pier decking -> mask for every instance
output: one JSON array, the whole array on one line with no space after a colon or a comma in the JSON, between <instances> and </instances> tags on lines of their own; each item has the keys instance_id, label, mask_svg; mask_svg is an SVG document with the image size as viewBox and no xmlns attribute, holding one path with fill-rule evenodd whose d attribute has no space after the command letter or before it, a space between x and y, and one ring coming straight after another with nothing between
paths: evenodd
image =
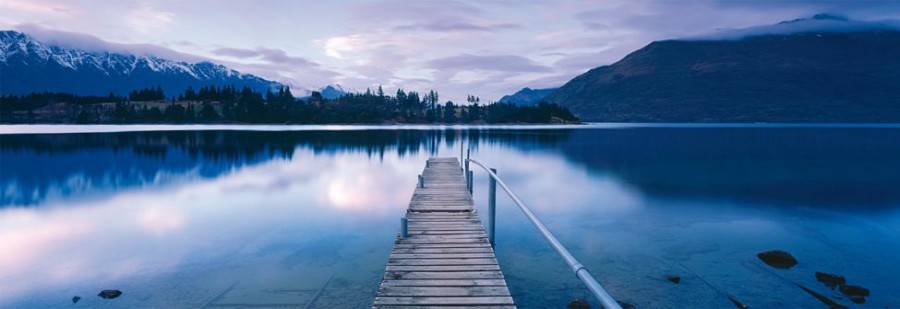
<instances>
[{"instance_id":1,"label":"pier decking","mask_svg":"<svg viewBox=\"0 0 900 309\"><path fill-rule=\"evenodd\" d=\"M467 189L465 177L456 158L432 158L427 161L423 174L425 187L417 187L412 197L406 216L408 223L408 238L398 235L372 308L470 307L487 308L516 308L474 205L471 195Z\"/></svg>"}]
</instances>

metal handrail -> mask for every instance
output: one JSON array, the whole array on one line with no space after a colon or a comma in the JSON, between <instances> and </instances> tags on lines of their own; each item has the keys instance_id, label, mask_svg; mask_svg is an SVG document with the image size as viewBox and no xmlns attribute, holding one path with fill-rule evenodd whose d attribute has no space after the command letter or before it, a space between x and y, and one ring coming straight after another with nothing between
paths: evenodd
<instances>
[{"instance_id":1,"label":"metal handrail","mask_svg":"<svg viewBox=\"0 0 900 309\"><path fill-rule=\"evenodd\" d=\"M521 210L535 226L544 238L565 261L576 275L588 288L601 303L603 308L614 309L620 309L622 308L616 301L600 284L576 258L571 254L543 224L540 220L503 181L495 172L478 161L466 158L466 163L471 162L483 168L496 183L500 185L509 196L518 206ZM466 174L468 177L468 164L466 164ZM493 243L493 235L491 235L491 240ZM495 212L491 211L491 216ZM491 219L493 225L493 219Z\"/></svg>"}]
</instances>

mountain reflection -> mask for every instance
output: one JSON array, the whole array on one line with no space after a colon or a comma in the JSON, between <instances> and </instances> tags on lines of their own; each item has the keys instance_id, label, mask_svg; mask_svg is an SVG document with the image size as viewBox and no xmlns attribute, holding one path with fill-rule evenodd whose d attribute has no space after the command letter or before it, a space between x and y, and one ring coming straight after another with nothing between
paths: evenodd
<instances>
[{"instance_id":1,"label":"mountain reflection","mask_svg":"<svg viewBox=\"0 0 900 309\"><path fill-rule=\"evenodd\" d=\"M488 133L477 130L366 130L362 131L295 131L273 132L241 131L176 131L101 133L0 135L0 162L3 172L0 176L0 205L38 205L50 197L63 198L113 193L117 190L135 187L171 184L196 178L214 178L240 168L275 160L291 160L297 148L307 149L316 155L346 152L363 153L369 157L383 160L386 155L403 157L425 151L434 156L442 144L451 149L464 140L475 150L481 142L511 144L524 146L557 142L565 137L569 130L558 130L550 134L509 131Z\"/></svg>"},{"instance_id":2,"label":"mountain reflection","mask_svg":"<svg viewBox=\"0 0 900 309\"><path fill-rule=\"evenodd\" d=\"M591 173L609 175L649 197L668 198L706 198L843 208L880 207L900 204L900 142L900 130L871 128L696 128L644 127L619 129L582 128L545 130L541 129L342 130L261 132L255 131L173 131L151 132L0 135L0 205L39 205L49 199L104 196L126 188L171 185L196 179L215 178L242 168L275 160L292 160L296 150L304 148L316 156L348 152L359 153L382 161L387 156L403 157L425 153L432 155L458 155L460 145L471 149L476 157L487 157L489 153L479 152L481 147L497 145L521 151L539 151L564 158L571 164L582 166Z\"/></svg>"},{"instance_id":3,"label":"mountain reflection","mask_svg":"<svg viewBox=\"0 0 900 309\"><path fill-rule=\"evenodd\" d=\"M559 150L568 160L586 165L593 172L608 173L635 187L648 196L699 199L708 198L820 207L855 208L900 206L900 142L900 130L880 128L829 128L803 127L797 128L743 127L739 128L638 128L623 130L578 130L573 132Z\"/></svg>"}]
</instances>

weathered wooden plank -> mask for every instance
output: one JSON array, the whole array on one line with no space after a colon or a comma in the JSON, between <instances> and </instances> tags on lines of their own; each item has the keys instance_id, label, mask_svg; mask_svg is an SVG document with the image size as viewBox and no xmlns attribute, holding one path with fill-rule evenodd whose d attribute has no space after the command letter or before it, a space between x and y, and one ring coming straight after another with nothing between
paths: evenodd
<instances>
[{"instance_id":1,"label":"weathered wooden plank","mask_svg":"<svg viewBox=\"0 0 900 309\"><path fill-rule=\"evenodd\" d=\"M418 231L483 231L482 225L478 224L465 222L461 223L457 222L455 224L451 222L452 223L439 222L439 221L432 224L423 224L419 222L408 226L408 230L413 231L413 230Z\"/></svg>"},{"instance_id":2,"label":"weathered wooden plank","mask_svg":"<svg viewBox=\"0 0 900 309\"><path fill-rule=\"evenodd\" d=\"M399 305L395 306L389 305L382 305L380 306L374 306L371 308L390 309L459 309L461 306L431 306L409 305ZM480 306L476 305L465 306L466 309L515 309L517 306L507 305L501 305L497 306L491 305Z\"/></svg>"},{"instance_id":3,"label":"weathered wooden plank","mask_svg":"<svg viewBox=\"0 0 900 309\"><path fill-rule=\"evenodd\" d=\"M466 213L462 214L454 213L456 214L444 213L412 213L414 212L407 213L407 217L413 224L418 223L425 223L426 221L435 222L445 221L446 222L471 221L476 221L480 224L481 222L474 210L472 213Z\"/></svg>"},{"instance_id":4,"label":"weathered wooden plank","mask_svg":"<svg viewBox=\"0 0 900 309\"><path fill-rule=\"evenodd\" d=\"M383 280L381 287L394 286L422 287L435 286L448 286L465 287L488 286L506 286L505 280L499 279L449 279L445 280Z\"/></svg>"},{"instance_id":5,"label":"weathered wooden plank","mask_svg":"<svg viewBox=\"0 0 900 309\"><path fill-rule=\"evenodd\" d=\"M430 244L459 245L479 244L480 243L489 245L489 241L485 238L471 238L453 239L449 239L437 237L428 238L420 237L416 237L418 238L404 240L403 242L407 244L424 245Z\"/></svg>"},{"instance_id":6,"label":"weathered wooden plank","mask_svg":"<svg viewBox=\"0 0 900 309\"><path fill-rule=\"evenodd\" d=\"M419 280L437 280L460 279L502 279L505 277L498 271L463 272L429 272L417 271L401 272L397 271L393 272L390 271L385 273L383 278L387 280L410 280L414 279Z\"/></svg>"},{"instance_id":7,"label":"weathered wooden plank","mask_svg":"<svg viewBox=\"0 0 900 309\"><path fill-rule=\"evenodd\" d=\"M390 309L459 309L461 306L431 306L409 305L399 305L395 306L389 305L382 305L380 306L374 306L371 308ZM515 309L517 306L507 305L497 305L499 306L491 305L480 306L476 305L465 306L466 309Z\"/></svg>"},{"instance_id":8,"label":"weathered wooden plank","mask_svg":"<svg viewBox=\"0 0 900 309\"><path fill-rule=\"evenodd\" d=\"M388 265L496 265L497 263L496 258L469 258L471 259L463 258L429 259L388 259Z\"/></svg>"},{"instance_id":9,"label":"weathered wooden plank","mask_svg":"<svg viewBox=\"0 0 900 309\"><path fill-rule=\"evenodd\" d=\"M432 225L423 225L418 223L408 227L408 231L417 231L424 232L429 231L434 232L443 231L447 231L451 232L456 231L472 232L483 233L483 229L481 225L474 224L470 223L456 224L457 225L448 224L442 225L438 224Z\"/></svg>"},{"instance_id":10,"label":"weathered wooden plank","mask_svg":"<svg viewBox=\"0 0 900 309\"><path fill-rule=\"evenodd\" d=\"M508 289L501 287L387 287L379 290L382 295L387 297L400 296L413 296L417 297L430 296L510 296Z\"/></svg>"},{"instance_id":11,"label":"weathered wooden plank","mask_svg":"<svg viewBox=\"0 0 900 309\"><path fill-rule=\"evenodd\" d=\"M437 272L441 271L446 272L469 271L499 271L500 269L498 265L442 265L438 266L420 265L412 265L414 266L404 265L399 266L395 265L388 265L386 268L386 272L397 271L410 271L433 272Z\"/></svg>"},{"instance_id":12,"label":"weathered wooden plank","mask_svg":"<svg viewBox=\"0 0 900 309\"><path fill-rule=\"evenodd\" d=\"M483 234L483 230L479 229L452 229L430 228L422 228L414 229L410 228L408 231L411 235L441 235L448 234L446 235L459 234Z\"/></svg>"},{"instance_id":13,"label":"weathered wooden plank","mask_svg":"<svg viewBox=\"0 0 900 309\"><path fill-rule=\"evenodd\" d=\"M445 249L468 248L490 248L489 242L485 242L475 243L471 242L463 243L429 243L398 243L394 245L394 248L401 249Z\"/></svg>"},{"instance_id":14,"label":"weathered wooden plank","mask_svg":"<svg viewBox=\"0 0 900 309\"><path fill-rule=\"evenodd\" d=\"M486 238L486 236L482 233L473 232L469 231L470 232L456 232L452 234L438 233L437 232L433 233L410 232L411 237L417 237L421 240L422 239L442 239L440 240L449 239L475 239Z\"/></svg>"},{"instance_id":15,"label":"weathered wooden plank","mask_svg":"<svg viewBox=\"0 0 900 309\"><path fill-rule=\"evenodd\" d=\"M467 202L411 202L409 205L412 211L417 211L413 208L421 207L430 208L434 208L438 210L452 211L456 209L467 211L472 211L473 207Z\"/></svg>"},{"instance_id":16,"label":"weathered wooden plank","mask_svg":"<svg viewBox=\"0 0 900 309\"><path fill-rule=\"evenodd\" d=\"M473 206L471 201L456 199L452 200L411 200L409 204L410 205L436 206L464 206L472 208Z\"/></svg>"},{"instance_id":17,"label":"weathered wooden plank","mask_svg":"<svg viewBox=\"0 0 900 309\"><path fill-rule=\"evenodd\" d=\"M449 201L463 201L474 202L467 196L448 196L449 192L445 191L443 192L415 192L416 197L410 199L410 201L434 201L438 202Z\"/></svg>"},{"instance_id":18,"label":"weathered wooden plank","mask_svg":"<svg viewBox=\"0 0 900 309\"><path fill-rule=\"evenodd\" d=\"M395 248L392 252L392 254L428 254L445 253L449 254L462 253L493 253L493 250L489 247L476 247L474 248Z\"/></svg>"},{"instance_id":19,"label":"weathered wooden plank","mask_svg":"<svg viewBox=\"0 0 900 309\"><path fill-rule=\"evenodd\" d=\"M494 258L493 252L488 252L486 253L415 253L411 254L403 253L392 253L390 256L391 259L458 259L489 258Z\"/></svg>"},{"instance_id":20,"label":"weathered wooden plank","mask_svg":"<svg viewBox=\"0 0 900 309\"><path fill-rule=\"evenodd\" d=\"M489 296L487 297L378 297L375 301L375 305L399 305L403 304L420 305L514 305L512 297L505 297Z\"/></svg>"},{"instance_id":21,"label":"weathered wooden plank","mask_svg":"<svg viewBox=\"0 0 900 309\"><path fill-rule=\"evenodd\" d=\"M409 205L410 211L416 212L420 212L424 209L432 209L436 212L470 212L474 210L474 208L466 203L451 204L449 203L410 203Z\"/></svg>"},{"instance_id":22,"label":"weathered wooden plank","mask_svg":"<svg viewBox=\"0 0 900 309\"><path fill-rule=\"evenodd\" d=\"M445 225L444 227L439 226L429 227L416 226L416 228L409 228L407 232L414 233L422 233L431 232L435 233L440 232L451 232L446 234L465 233L475 233L484 234L483 229L471 227L468 228L464 226L460 227L454 227L449 225Z\"/></svg>"},{"instance_id":23,"label":"weathered wooden plank","mask_svg":"<svg viewBox=\"0 0 900 309\"><path fill-rule=\"evenodd\" d=\"M481 226L481 222L473 221L436 221L416 221L409 224L409 229L414 229L418 228L423 229L475 229L481 230L485 229Z\"/></svg>"},{"instance_id":24,"label":"weathered wooden plank","mask_svg":"<svg viewBox=\"0 0 900 309\"><path fill-rule=\"evenodd\" d=\"M407 239L402 239L398 238L394 243L407 243L411 244L434 243L477 243L486 242L486 236L482 234L454 235L426 234L411 233Z\"/></svg>"}]
</instances>

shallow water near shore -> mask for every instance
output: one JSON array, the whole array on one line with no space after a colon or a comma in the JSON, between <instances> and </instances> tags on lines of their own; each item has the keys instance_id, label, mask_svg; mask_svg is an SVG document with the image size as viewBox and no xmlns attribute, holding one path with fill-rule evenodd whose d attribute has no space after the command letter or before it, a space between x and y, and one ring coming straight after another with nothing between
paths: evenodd
<instances>
[{"instance_id":1,"label":"shallow water near shore","mask_svg":"<svg viewBox=\"0 0 900 309\"><path fill-rule=\"evenodd\" d=\"M0 255L0 307L186 307L257 306L319 308L370 308L403 214L426 159L433 156L460 156L460 149L469 149L473 158L498 169L501 176L615 298L645 308L732 308L729 295L754 308L818 308L821 303L798 287L798 283L850 307L900 307L900 266L895 265L900 249L900 127L879 125L605 125L549 127L435 127L421 126L379 127L328 126L324 127L152 126L100 128L76 127L61 135L51 129L9 125L0 128L0 241L6 249ZM561 308L577 297L598 304L502 191L498 196L497 257L519 308ZM861 306L816 281L815 271L840 274L873 292ZM777 249L791 252L800 262L789 270L770 268L755 257L758 252ZM475 204L485 214L487 177L478 169L474 183ZM124 295L108 301L95 295L105 289L121 289ZM682 281L675 285L664 278L670 274L680 275ZM73 306L72 296L83 297Z\"/></svg>"}]
</instances>

